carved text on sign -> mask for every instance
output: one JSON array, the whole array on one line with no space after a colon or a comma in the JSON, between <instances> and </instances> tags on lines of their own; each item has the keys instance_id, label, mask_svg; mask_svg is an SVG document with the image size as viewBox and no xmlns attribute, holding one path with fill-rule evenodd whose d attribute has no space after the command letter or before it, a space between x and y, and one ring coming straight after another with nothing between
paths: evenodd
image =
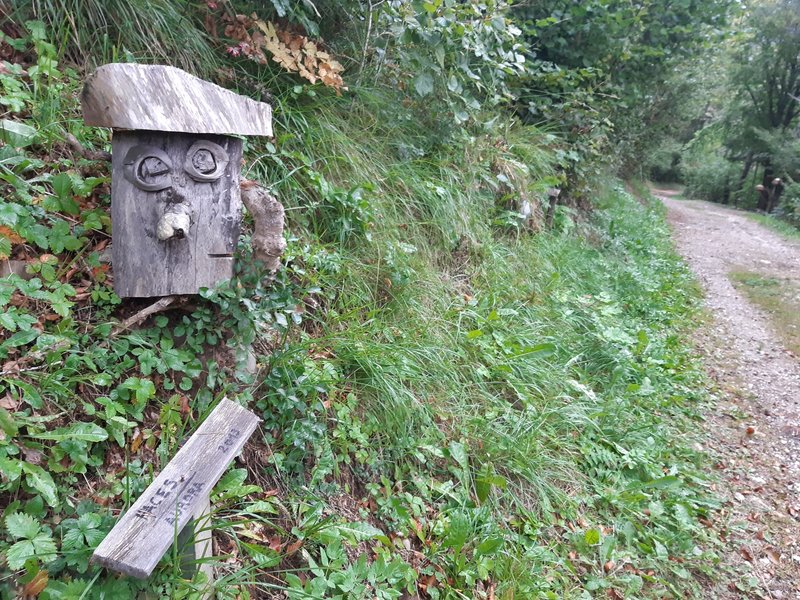
<instances>
[{"instance_id":1,"label":"carved text on sign","mask_svg":"<svg viewBox=\"0 0 800 600\"><path fill-rule=\"evenodd\" d=\"M236 442L241 436L241 432L236 428L231 429L217 449L222 453L226 453L233 447Z\"/></svg>"},{"instance_id":2,"label":"carved text on sign","mask_svg":"<svg viewBox=\"0 0 800 600\"><path fill-rule=\"evenodd\" d=\"M193 482L196 474L192 474L188 479L182 477L177 480L165 479L163 483L135 513L135 517L147 519L164 517L166 521L172 524L179 520L186 508L192 504L204 486L204 482Z\"/></svg>"},{"instance_id":3,"label":"carved text on sign","mask_svg":"<svg viewBox=\"0 0 800 600\"><path fill-rule=\"evenodd\" d=\"M207 510L209 495L214 485L257 426L258 418L245 408L227 399L222 399L216 407L139 498L123 516L93 554L93 562L106 566L136 577L147 577L175 539L176 531L181 532L191 520ZM223 453L219 452L221 447L227 450Z\"/></svg>"}]
</instances>

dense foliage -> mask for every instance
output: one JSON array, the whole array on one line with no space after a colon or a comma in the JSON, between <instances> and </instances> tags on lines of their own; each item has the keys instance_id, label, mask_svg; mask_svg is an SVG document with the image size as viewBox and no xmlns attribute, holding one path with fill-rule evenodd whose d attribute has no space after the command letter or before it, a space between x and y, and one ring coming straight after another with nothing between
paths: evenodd
<instances>
[{"instance_id":1,"label":"dense foliage","mask_svg":"<svg viewBox=\"0 0 800 600\"><path fill-rule=\"evenodd\" d=\"M184 578L178 557L170 552L148 582L119 578L87 563L93 548L220 398L227 395L257 411L264 424L212 495L218 597L359 598L607 598L701 595L701 582L715 570L716 502L709 492L707 463L690 443L705 384L682 339L697 296L689 275L671 251L662 214L645 200L639 201L607 176L609 169L630 164L666 131L678 96L668 90L678 60L705 42L725 12L726 2L544 2L515 4L498 1L211 1L58 2L14 0L2 10L0 89L2 114L0 252L10 274L0 280L0 506L2 512L0 596L52 599L202 597L203 577ZM110 265L109 164L83 149L108 149L109 132L83 126L77 99L86 68L109 60L171 62L274 105L277 135L272 140L247 140L244 173L270 187L287 207L289 247L278 276L270 283L251 261L248 235L241 238L236 279L128 331L115 325L141 305L115 296ZM257 373L244 369L248 344L257 352ZM562 187L561 205L549 204L548 189Z\"/></svg>"},{"instance_id":2,"label":"dense foliage","mask_svg":"<svg viewBox=\"0 0 800 600\"><path fill-rule=\"evenodd\" d=\"M690 193L708 199L776 213L800 227L800 73L800 4L795 0L766 0L753 3L738 17L736 31L725 46L709 59L715 66L715 77L702 82L699 88L707 97L701 118L702 126L696 129L683 150L683 174Z\"/></svg>"}]
</instances>

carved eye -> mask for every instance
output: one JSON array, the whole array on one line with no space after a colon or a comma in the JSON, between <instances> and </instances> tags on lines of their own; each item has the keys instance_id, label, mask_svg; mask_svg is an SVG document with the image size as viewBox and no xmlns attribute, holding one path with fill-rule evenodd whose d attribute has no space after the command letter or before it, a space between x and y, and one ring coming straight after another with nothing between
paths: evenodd
<instances>
[{"instance_id":1,"label":"carved eye","mask_svg":"<svg viewBox=\"0 0 800 600\"><path fill-rule=\"evenodd\" d=\"M129 150L124 160L124 176L137 187L145 191L158 191L172 187L172 178L171 174L172 168L171 162L166 153L155 147L141 145L133 147Z\"/></svg>"},{"instance_id":2,"label":"carved eye","mask_svg":"<svg viewBox=\"0 0 800 600\"><path fill-rule=\"evenodd\" d=\"M221 146L208 141L198 141L191 146L187 154L184 164L184 168L188 175L196 181L203 182L210 182L219 179L224 173L230 158Z\"/></svg>"}]
</instances>

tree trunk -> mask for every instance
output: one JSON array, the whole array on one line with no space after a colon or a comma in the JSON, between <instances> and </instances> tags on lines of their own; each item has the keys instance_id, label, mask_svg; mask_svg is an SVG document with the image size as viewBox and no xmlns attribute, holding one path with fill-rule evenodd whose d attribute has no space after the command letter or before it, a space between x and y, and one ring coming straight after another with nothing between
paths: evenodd
<instances>
[{"instance_id":1,"label":"tree trunk","mask_svg":"<svg viewBox=\"0 0 800 600\"><path fill-rule=\"evenodd\" d=\"M747 177L752 167L753 163L753 159L751 154L748 154L745 159L742 171L739 180L737 189L737 193L741 193L743 189L746 182Z\"/></svg>"},{"instance_id":2,"label":"tree trunk","mask_svg":"<svg viewBox=\"0 0 800 600\"><path fill-rule=\"evenodd\" d=\"M773 169L771 164L768 162L764 164L764 173L763 173L761 186L759 189L759 195L757 209L764 212L769 212L771 202L770 201L771 191L772 187L771 183L774 177Z\"/></svg>"}]
</instances>

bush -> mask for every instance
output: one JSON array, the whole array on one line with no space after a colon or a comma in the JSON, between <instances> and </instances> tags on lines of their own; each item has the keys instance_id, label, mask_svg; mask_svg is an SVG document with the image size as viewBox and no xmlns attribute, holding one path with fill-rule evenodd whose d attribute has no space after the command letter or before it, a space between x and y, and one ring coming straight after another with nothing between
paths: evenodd
<instances>
[{"instance_id":1,"label":"bush","mask_svg":"<svg viewBox=\"0 0 800 600\"><path fill-rule=\"evenodd\" d=\"M727 203L728 195L735 185L739 174L739 166L718 155L713 154L698 157L684 162L681 166L682 179L686 185L686 195L693 197L718 202Z\"/></svg>"},{"instance_id":2,"label":"bush","mask_svg":"<svg viewBox=\"0 0 800 600\"><path fill-rule=\"evenodd\" d=\"M800 228L800 182L791 182L785 187L778 210L776 212L779 217L785 220L794 226Z\"/></svg>"},{"instance_id":3,"label":"bush","mask_svg":"<svg viewBox=\"0 0 800 600\"><path fill-rule=\"evenodd\" d=\"M653 153L646 164L646 168L649 174L649 179L656 182L670 183L682 181L681 160L681 149L680 144L673 140L669 140Z\"/></svg>"}]
</instances>

